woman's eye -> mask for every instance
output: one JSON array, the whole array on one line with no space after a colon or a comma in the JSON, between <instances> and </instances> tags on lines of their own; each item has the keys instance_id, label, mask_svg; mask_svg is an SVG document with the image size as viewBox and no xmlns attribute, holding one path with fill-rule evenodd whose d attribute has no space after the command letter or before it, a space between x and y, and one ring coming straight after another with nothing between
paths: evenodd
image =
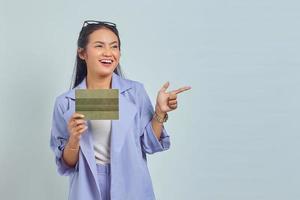
<instances>
[{"instance_id":1,"label":"woman's eye","mask_svg":"<svg viewBox=\"0 0 300 200\"><path fill-rule=\"evenodd\" d=\"M101 48L104 46L100 45L95 46Z\"/></svg>"},{"instance_id":2,"label":"woman's eye","mask_svg":"<svg viewBox=\"0 0 300 200\"><path fill-rule=\"evenodd\" d=\"M114 45L114 46L111 47L115 49L118 48L118 45Z\"/></svg>"}]
</instances>

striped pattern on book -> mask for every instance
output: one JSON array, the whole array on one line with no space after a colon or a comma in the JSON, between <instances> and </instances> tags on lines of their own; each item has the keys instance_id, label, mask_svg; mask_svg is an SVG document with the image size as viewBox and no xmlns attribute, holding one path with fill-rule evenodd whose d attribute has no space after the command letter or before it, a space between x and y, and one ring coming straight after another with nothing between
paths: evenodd
<instances>
[{"instance_id":1,"label":"striped pattern on book","mask_svg":"<svg viewBox=\"0 0 300 200\"><path fill-rule=\"evenodd\" d=\"M85 115L85 119L90 120L118 120L119 118L119 90L117 89L76 89L75 92L76 99L75 100L75 112Z\"/></svg>"}]
</instances>

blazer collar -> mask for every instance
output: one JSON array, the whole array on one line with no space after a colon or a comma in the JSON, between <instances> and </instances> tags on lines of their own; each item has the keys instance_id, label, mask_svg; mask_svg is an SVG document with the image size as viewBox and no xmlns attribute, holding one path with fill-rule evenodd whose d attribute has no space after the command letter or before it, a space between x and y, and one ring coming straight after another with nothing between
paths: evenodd
<instances>
[{"instance_id":1,"label":"blazer collar","mask_svg":"<svg viewBox=\"0 0 300 200\"><path fill-rule=\"evenodd\" d=\"M127 80L121 77L114 72L113 71L112 78L112 89L119 89L119 93L122 93L127 90L132 88L130 81ZM86 78L84 78L84 80L77 86L73 89L69 91L66 95L68 97L74 100L75 100L75 90L78 89L85 89L87 88L86 83Z\"/></svg>"}]
</instances>

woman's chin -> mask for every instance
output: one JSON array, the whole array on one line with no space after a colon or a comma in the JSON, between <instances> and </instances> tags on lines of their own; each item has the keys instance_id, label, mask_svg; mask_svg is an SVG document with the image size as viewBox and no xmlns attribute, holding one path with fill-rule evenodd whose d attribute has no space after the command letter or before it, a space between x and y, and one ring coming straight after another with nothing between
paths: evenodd
<instances>
[{"instance_id":1,"label":"woman's chin","mask_svg":"<svg viewBox=\"0 0 300 200\"><path fill-rule=\"evenodd\" d=\"M113 72L113 70L100 70L102 71L98 71L97 74L99 76L110 76Z\"/></svg>"}]
</instances>

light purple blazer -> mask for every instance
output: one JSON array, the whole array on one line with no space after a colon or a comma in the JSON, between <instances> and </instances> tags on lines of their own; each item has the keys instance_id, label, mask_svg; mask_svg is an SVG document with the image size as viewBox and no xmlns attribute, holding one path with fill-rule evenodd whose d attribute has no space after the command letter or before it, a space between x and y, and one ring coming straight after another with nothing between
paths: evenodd
<instances>
[{"instance_id":1,"label":"light purple blazer","mask_svg":"<svg viewBox=\"0 0 300 200\"><path fill-rule=\"evenodd\" d=\"M143 84L136 81L125 79L113 73L112 80L112 88L119 89L119 120L112 120L111 139L111 200L155 200L150 174L148 170L146 154L151 154L169 149L170 145L170 139L164 127L159 141L153 131L151 121L153 114L153 107L148 95L145 90ZM69 167L62 161L62 153L69 136L67 128L67 123L72 115L75 111L75 89L86 89L86 80L83 80L77 87L57 97L55 102L51 132L50 146L54 152L59 175L66 175L70 177L69 196L69 200L101 200L100 192L97 181L96 163L92 143L90 128L82 135L80 142L80 147L79 160L74 168Z\"/></svg>"}]
</instances>

